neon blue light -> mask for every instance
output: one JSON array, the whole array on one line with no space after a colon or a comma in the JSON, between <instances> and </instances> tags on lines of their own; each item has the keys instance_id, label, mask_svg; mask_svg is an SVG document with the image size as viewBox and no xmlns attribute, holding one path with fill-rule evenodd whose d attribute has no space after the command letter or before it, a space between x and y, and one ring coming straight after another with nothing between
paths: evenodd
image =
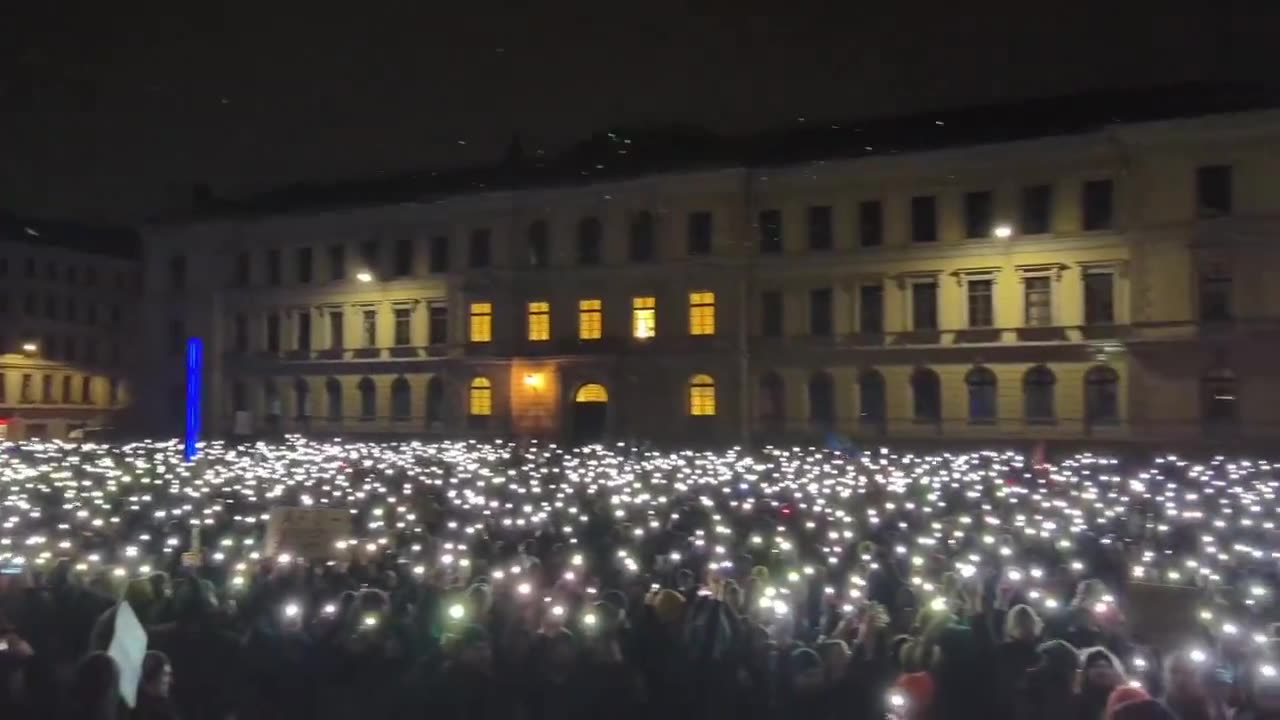
<instances>
[{"instance_id":1,"label":"neon blue light","mask_svg":"<svg viewBox=\"0 0 1280 720\"><path fill-rule=\"evenodd\" d=\"M201 408L202 343L199 338L192 337L187 340L186 369L187 390L186 395L186 416L184 440L184 460L188 462L195 458L197 451L196 445L200 432Z\"/></svg>"}]
</instances>

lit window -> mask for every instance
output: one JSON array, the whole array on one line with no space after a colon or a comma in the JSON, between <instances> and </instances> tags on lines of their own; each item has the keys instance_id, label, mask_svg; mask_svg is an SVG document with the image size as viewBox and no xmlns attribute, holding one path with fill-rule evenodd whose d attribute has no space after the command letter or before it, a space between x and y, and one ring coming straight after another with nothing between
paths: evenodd
<instances>
[{"instance_id":1,"label":"lit window","mask_svg":"<svg viewBox=\"0 0 1280 720\"><path fill-rule=\"evenodd\" d=\"M707 291L699 291L689 293L689 326L691 335L715 335L715 296L713 292Z\"/></svg>"},{"instance_id":2,"label":"lit window","mask_svg":"<svg viewBox=\"0 0 1280 720\"><path fill-rule=\"evenodd\" d=\"M469 338L470 342L491 342L492 328L492 304L487 302L472 302L470 306L470 315Z\"/></svg>"},{"instance_id":3,"label":"lit window","mask_svg":"<svg viewBox=\"0 0 1280 720\"><path fill-rule=\"evenodd\" d=\"M602 338L602 301L598 299L585 299L579 301L579 338L583 340L595 340Z\"/></svg>"},{"instance_id":4,"label":"lit window","mask_svg":"<svg viewBox=\"0 0 1280 720\"><path fill-rule=\"evenodd\" d=\"M550 315L549 302L543 301L528 302L528 340L533 341L547 341L550 337Z\"/></svg>"},{"instance_id":5,"label":"lit window","mask_svg":"<svg viewBox=\"0 0 1280 720\"><path fill-rule=\"evenodd\" d=\"M714 380L711 376L702 374L692 376L689 383L689 414L695 416L714 416L716 412L716 401Z\"/></svg>"},{"instance_id":6,"label":"lit window","mask_svg":"<svg viewBox=\"0 0 1280 720\"><path fill-rule=\"evenodd\" d=\"M468 406L469 414L473 416L489 416L492 412L492 387L490 381L483 377L478 377L472 380L469 389Z\"/></svg>"},{"instance_id":7,"label":"lit window","mask_svg":"<svg viewBox=\"0 0 1280 720\"><path fill-rule=\"evenodd\" d=\"M656 332L656 301L654 297L633 297L633 337L640 339L653 338Z\"/></svg>"}]
</instances>

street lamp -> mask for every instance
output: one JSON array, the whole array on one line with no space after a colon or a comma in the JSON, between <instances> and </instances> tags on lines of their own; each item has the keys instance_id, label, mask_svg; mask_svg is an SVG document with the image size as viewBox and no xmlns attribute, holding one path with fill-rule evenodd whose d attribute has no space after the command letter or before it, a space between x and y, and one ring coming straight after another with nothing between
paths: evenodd
<instances>
[{"instance_id":1,"label":"street lamp","mask_svg":"<svg viewBox=\"0 0 1280 720\"><path fill-rule=\"evenodd\" d=\"M1009 238L1013 233L1011 226L1005 224L995 226L994 232L995 236L1002 239Z\"/></svg>"},{"instance_id":2,"label":"street lamp","mask_svg":"<svg viewBox=\"0 0 1280 720\"><path fill-rule=\"evenodd\" d=\"M34 342L25 342L22 346L22 350L26 353L33 354L37 352L38 348L37 344Z\"/></svg>"},{"instance_id":3,"label":"street lamp","mask_svg":"<svg viewBox=\"0 0 1280 720\"><path fill-rule=\"evenodd\" d=\"M360 271L355 276L358 281L362 283L368 283L373 280L373 276L371 272L367 271Z\"/></svg>"}]
</instances>

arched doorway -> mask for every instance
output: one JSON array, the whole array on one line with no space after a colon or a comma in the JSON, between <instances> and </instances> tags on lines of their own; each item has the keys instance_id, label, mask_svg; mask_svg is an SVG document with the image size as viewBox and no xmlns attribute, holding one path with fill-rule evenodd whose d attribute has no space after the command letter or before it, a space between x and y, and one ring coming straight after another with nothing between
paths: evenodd
<instances>
[{"instance_id":1,"label":"arched doorway","mask_svg":"<svg viewBox=\"0 0 1280 720\"><path fill-rule=\"evenodd\" d=\"M588 444L601 441L607 432L608 407L608 392L602 384L588 383L579 387L573 396L572 429L573 439L576 444Z\"/></svg>"}]
</instances>

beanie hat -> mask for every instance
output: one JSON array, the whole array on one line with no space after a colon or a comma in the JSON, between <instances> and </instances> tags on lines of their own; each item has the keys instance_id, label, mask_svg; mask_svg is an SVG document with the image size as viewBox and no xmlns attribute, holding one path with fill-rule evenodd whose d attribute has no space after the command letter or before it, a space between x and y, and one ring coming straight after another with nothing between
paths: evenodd
<instances>
[{"instance_id":1,"label":"beanie hat","mask_svg":"<svg viewBox=\"0 0 1280 720\"><path fill-rule=\"evenodd\" d=\"M908 698L912 706L924 712L932 705L935 691L934 680L928 672L917 672L901 675L896 684ZM916 713L916 716L921 716L921 713Z\"/></svg>"},{"instance_id":2,"label":"beanie hat","mask_svg":"<svg viewBox=\"0 0 1280 720\"><path fill-rule=\"evenodd\" d=\"M1174 713L1161 703L1153 699L1145 699L1143 700L1136 700L1121 704L1112 711L1106 720L1176 720Z\"/></svg>"},{"instance_id":3,"label":"beanie hat","mask_svg":"<svg viewBox=\"0 0 1280 720\"><path fill-rule=\"evenodd\" d=\"M1123 685L1114 689L1110 694L1105 705L1104 718L1108 719L1112 717L1114 712L1119 706L1136 701L1143 700L1149 700L1150 696L1143 689L1127 685Z\"/></svg>"}]
</instances>

